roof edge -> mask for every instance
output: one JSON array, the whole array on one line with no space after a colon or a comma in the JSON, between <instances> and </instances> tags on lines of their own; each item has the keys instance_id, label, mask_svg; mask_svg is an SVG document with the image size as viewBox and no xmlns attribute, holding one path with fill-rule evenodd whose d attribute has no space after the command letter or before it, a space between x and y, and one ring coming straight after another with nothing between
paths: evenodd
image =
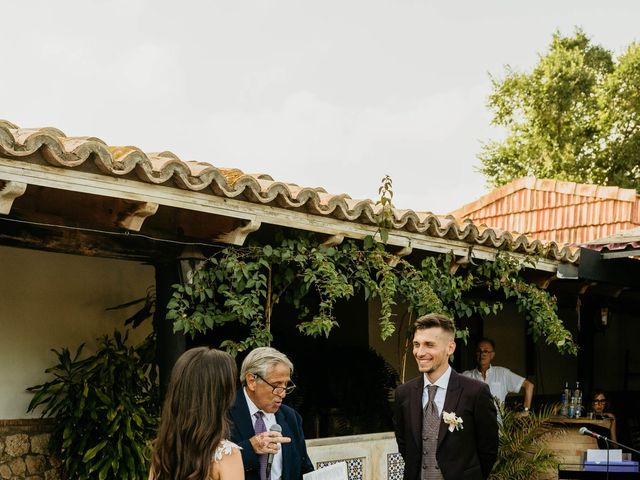
<instances>
[{"instance_id":1,"label":"roof edge","mask_svg":"<svg viewBox=\"0 0 640 480\"><path fill-rule=\"evenodd\" d=\"M638 201L638 194L635 189L629 189L612 186L605 186L550 179L540 179L530 176L520 178L500 187L461 207L449 213L458 219L462 219L500 199L523 189L550 192L587 197L617 200L627 202L633 202Z\"/></svg>"}]
</instances>

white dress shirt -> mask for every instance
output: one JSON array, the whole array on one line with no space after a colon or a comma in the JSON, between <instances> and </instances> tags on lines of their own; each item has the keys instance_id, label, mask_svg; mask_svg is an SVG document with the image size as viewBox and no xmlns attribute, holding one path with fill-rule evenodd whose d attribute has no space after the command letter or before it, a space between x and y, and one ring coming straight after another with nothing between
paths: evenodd
<instances>
[{"instance_id":1,"label":"white dress shirt","mask_svg":"<svg viewBox=\"0 0 640 480\"><path fill-rule=\"evenodd\" d=\"M282 445L281 443L278 451L274 456L271 472L271 480L280 480L282 473ZM255 414L260 410L252 401L248 395L245 388L242 389L246 399L254 430L255 430L256 419ZM272 426L277 423L274 413L268 413L263 411L264 416L263 417L265 425L267 431L269 431Z\"/></svg>"},{"instance_id":2,"label":"white dress shirt","mask_svg":"<svg viewBox=\"0 0 640 480\"><path fill-rule=\"evenodd\" d=\"M479 380L488 384L491 394L498 399L500 403L504 403L506 397L508 393L516 393L520 392L525 378L512 372L508 368L490 365L486 373L486 379L478 369L463 371L463 375Z\"/></svg>"},{"instance_id":3,"label":"white dress shirt","mask_svg":"<svg viewBox=\"0 0 640 480\"><path fill-rule=\"evenodd\" d=\"M447 389L451 373L451 368L449 365L445 372L433 385L438 386L434 401L439 415L442 413L446 396ZM427 387L432 385L426 373L424 373L424 386L422 398L422 407L424 408L428 402L429 397Z\"/></svg>"}]
</instances>

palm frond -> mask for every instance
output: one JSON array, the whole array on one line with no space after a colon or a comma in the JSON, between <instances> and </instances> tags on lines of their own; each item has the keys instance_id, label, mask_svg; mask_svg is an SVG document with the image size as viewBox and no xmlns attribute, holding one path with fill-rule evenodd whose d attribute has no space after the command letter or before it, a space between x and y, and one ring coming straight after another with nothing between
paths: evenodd
<instances>
[{"instance_id":1,"label":"palm frond","mask_svg":"<svg viewBox=\"0 0 640 480\"><path fill-rule=\"evenodd\" d=\"M550 417L554 415L557 410L557 405L546 405L538 413L530 412L525 416L520 415L501 404L498 409L500 413L501 421L499 427L499 448L497 461L489 478L493 480L528 480L535 479L540 474L557 469L559 461L555 454L547 448L547 439L556 434L549 422Z\"/></svg>"}]
</instances>

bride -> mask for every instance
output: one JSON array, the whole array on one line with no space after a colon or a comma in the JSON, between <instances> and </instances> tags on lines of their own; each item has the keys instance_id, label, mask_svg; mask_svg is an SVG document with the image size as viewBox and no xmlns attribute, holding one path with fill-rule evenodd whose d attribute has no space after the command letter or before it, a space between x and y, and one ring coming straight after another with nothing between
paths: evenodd
<instances>
[{"instance_id":1,"label":"bride","mask_svg":"<svg viewBox=\"0 0 640 480\"><path fill-rule=\"evenodd\" d=\"M244 480L244 470L239 446L227 440L230 431L228 412L235 398L237 366L231 356L223 351L198 346L183 353L174 366L163 407L159 431L155 441L149 480Z\"/></svg>"}]
</instances>

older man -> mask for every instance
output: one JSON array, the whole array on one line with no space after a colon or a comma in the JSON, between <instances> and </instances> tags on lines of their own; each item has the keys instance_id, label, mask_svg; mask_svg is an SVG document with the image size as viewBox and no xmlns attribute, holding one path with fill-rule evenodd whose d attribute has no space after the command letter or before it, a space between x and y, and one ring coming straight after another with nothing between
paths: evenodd
<instances>
[{"instance_id":1,"label":"older man","mask_svg":"<svg viewBox=\"0 0 640 480\"><path fill-rule=\"evenodd\" d=\"M527 415L530 410L533 396L534 386L532 382L504 367L491 365L495 356L495 342L491 339L485 337L477 342L476 357L477 368L463 372L463 375L485 382L489 387L492 394L500 404L503 404L508 393L517 393L524 389L523 414Z\"/></svg>"},{"instance_id":2,"label":"older man","mask_svg":"<svg viewBox=\"0 0 640 480\"><path fill-rule=\"evenodd\" d=\"M445 315L429 314L417 319L413 326L413 353L422 375L396 388L394 421L397 444L405 463L403 480L483 480L488 477L497 457L498 441L497 412L487 384L460 375L451 368L448 361L455 348L455 323Z\"/></svg>"},{"instance_id":3,"label":"older man","mask_svg":"<svg viewBox=\"0 0 640 480\"><path fill-rule=\"evenodd\" d=\"M231 439L241 447L246 480L301 480L303 474L313 470L313 466L307 452L303 433L301 416L293 409L283 404L284 397L296 387L291 381L293 365L286 355L270 347L260 347L250 352L242 363L240 374L240 379L243 389L238 393L235 403L230 412L232 423ZM270 429L276 424L280 425L282 433ZM270 454L273 460L271 465L267 466Z\"/></svg>"}]
</instances>

